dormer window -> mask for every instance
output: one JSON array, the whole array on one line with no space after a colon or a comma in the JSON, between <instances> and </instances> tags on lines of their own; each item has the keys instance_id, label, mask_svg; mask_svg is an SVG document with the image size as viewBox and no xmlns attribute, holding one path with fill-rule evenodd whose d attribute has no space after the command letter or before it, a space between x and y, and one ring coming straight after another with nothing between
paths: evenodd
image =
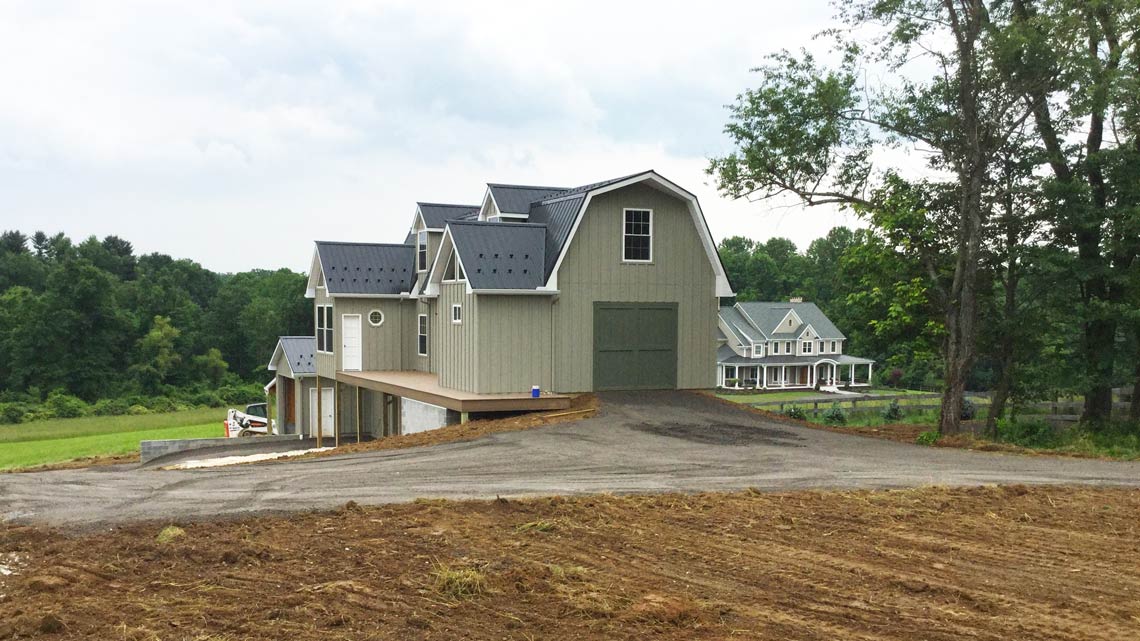
<instances>
[{"instance_id":1,"label":"dormer window","mask_svg":"<svg viewBox=\"0 0 1140 641\"><path fill-rule=\"evenodd\" d=\"M652 223L653 211L646 209L625 209L623 225L623 262L652 262Z\"/></svg>"},{"instance_id":2,"label":"dormer window","mask_svg":"<svg viewBox=\"0 0 1140 641\"><path fill-rule=\"evenodd\" d=\"M424 230L417 233L417 271L426 271L428 267L428 232Z\"/></svg>"}]
</instances>

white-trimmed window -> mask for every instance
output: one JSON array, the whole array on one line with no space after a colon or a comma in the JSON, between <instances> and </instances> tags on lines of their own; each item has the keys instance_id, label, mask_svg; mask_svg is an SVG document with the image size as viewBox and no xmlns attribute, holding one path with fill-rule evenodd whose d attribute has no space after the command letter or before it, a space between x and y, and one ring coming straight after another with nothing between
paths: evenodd
<instances>
[{"instance_id":1,"label":"white-trimmed window","mask_svg":"<svg viewBox=\"0 0 1140 641\"><path fill-rule=\"evenodd\" d=\"M831 352L833 353L837 353L837 342L835 341L831 341Z\"/></svg>"},{"instance_id":2,"label":"white-trimmed window","mask_svg":"<svg viewBox=\"0 0 1140 641\"><path fill-rule=\"evenodd\" d=\"M780 352L780 344L779 342L776 342L772 343L772 353L777 356Z\"/></svg>"},{"instance_id":3,"label":"white-trimmed window","mask_svg":"<svg viewBox=\"0 0 1140 641\"><path fill-rule=\"evenodd\" d=\"M802 341L802 354L811 354L813 351L813 341L807 340L809 341Z\"/></svg>"},{"instance_id":4,"label":"white-trimmed window","mask_svg":"<svg viewBox=\"0 0 1140 641\"><path fill-rule=\"evenodd\" d=\"M374 309L369 312L368 317L369 324L375 327L378 327L382 325L384 321L384 315L382 311L378 309Z\"/></svg>"},{"instance_id":5,"label":"white-trimmed window","mask_svg":"<svg viewBox=\"0 0 1140 641\"><path fill-rule=\"evenodd\" d=\"M653 211L648 209L623 209L623 262L652 262L652 227Z\"/></svg>"},{"instance_id":6,"label":"white-trimmed window","mask_svg":"<svg viewBox=\"0 0 1140 641\"><path fill-rule=\"evenodd\" d=\"M421 356L428 356L428 316L424 314L419 314L418 320L417 353Z\"/></svg>"},{"instance_id":7,"label":"white-trimmed window","mask_svg":"<svg viewBox=\"0 0 1140 641\"><path fill-rule=\"evenodd\" d=\"M462 304L453 304L451 307L451 322L454 324L462 324Z\"/></svg>"},{"instance_id":8,"label":"white-trimmed window","mask_svg":"<svg viewBox=\"0 0 1140 641\"><path fill-rule=\"evenodd\" d=\"M426 230L418 232L417 238L417 270L422 272L428 270L428 232Z\"/></svg>"},{"instance_id":9,"label":"white-trimmed window","mask_svg":"<svg viewBox=\"0 0 1140 641\"><path fill-rule=\"evenodd\" d=\"M821 353L825 353L825 345L824 341L820 340L818 343L818 352Z\"/></svg>"},{"instance_id":10,"label":"white-trimmed window","mask_svg":"<svg viewBox=\"0 0 1140 641\"><path fill-rule=\"evenodd\" d=\"M727 380L737 379L737 370L736 366L726 365L724 368L724 373L725 385L727 385ZM740 381L736 381L733 385L738 385Z\"/></svg>"},{"instance_id":11,"label":"white-trimmed window","mask_svg":"<svg viewBox=\"0 0 1140 641\"><path fill-rule=\"evenodd\" d=\"M333 353L333 305L316 305L316 328L317 352Z\"/></svg>"},{"instance_id":12,"label":"white-trimmed window","mask_svg":"<svg viewBox=\"0 0 1140 641\"><path fill-rule=\"evenodd\" d=\"M788 341L787 340L784 344L784 349L786 354L792 354L793 347L792 346L792 342Z\"/></svg>"}]
</instances>

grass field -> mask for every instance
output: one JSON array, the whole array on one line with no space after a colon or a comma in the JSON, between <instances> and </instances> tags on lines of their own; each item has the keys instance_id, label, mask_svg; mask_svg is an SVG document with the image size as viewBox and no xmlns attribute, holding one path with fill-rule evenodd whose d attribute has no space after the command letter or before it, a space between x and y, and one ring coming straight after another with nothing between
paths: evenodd
<instances>
[{"instance_id":1,"label":"grass field","mask_svg":"<svg viewBox=\"0 0 1140 641\"><path fill-rule=\"evenodd\" d=\"M116 416L57 419L21 424L0 426L0 470L37 466L88 457L120 455L137 451L141 440L219 437L224 434L221 424L225 410L215 408L139 416Z\"/></svg>"}]
</instances>

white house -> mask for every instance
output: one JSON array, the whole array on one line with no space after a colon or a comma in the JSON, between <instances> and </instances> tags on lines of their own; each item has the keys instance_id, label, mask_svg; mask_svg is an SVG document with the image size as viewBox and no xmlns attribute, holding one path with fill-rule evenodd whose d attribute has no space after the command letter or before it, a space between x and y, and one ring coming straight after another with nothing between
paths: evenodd
<instances>
[{"instance_id":1,"label":"white house","mask_svg":"<svg viewBox=\"0 0 1140 641\"><path fill-rule=\"evenodd\" d=\"M794 298L787 302L746 302L720 308L718 318L720 344L717 359L717 383L719 387L739 389L804 389L870 385L874 360L843 354L846 338L815 304Z\"/></svg>"}]
</instances>

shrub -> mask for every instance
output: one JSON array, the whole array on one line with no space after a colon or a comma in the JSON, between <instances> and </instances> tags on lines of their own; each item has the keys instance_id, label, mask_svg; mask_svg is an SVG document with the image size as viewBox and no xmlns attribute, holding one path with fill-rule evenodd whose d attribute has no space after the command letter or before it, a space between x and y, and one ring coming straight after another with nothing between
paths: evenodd
<instances>
[{"instance_id":1,"label":"shrub","mask_svg":"<svg viewBox=\"0 0 1140 641\"><path fill-rule=\"evenodd\" d=\"M832 425L845 425L847 422L847 416L838 403L834 403L831 408L827 409L823 414L822 417L825 423Z\"/></svg>"},{"instance_id":2,"label":"shrub","mask_svg":"<svg viewBox=\"0 0 1140 641\"><path fill-rule=\"evenodd\" d=\"M801 407L793 405L784 411L785 416L793 419L802 420L808 419L806 413Z\"/></svg>"},{"instance_id":3,"label":"shrub","mask_svg":"<svg viewBox=\"0 0 1140 641\"><path fill-rule=\"evenodd\" d=\"M186 401L193 405L209 407L213 408L225 405L225 402L217 392L207 390L194 393L186 397Z\"/></svg>"},{"instance_id":4,"label":"shrub","mask_svg":"<svg viewBox=\"0 0 1140 641\"><path fill-rule=\"evenodd\" d=\"M916 444L923 445L932 446L939 440L940 436L939 432L935 430L921 432L916 439Z\"/></svg>"},{"instance_id":5,"label":"shrub","mask_svg":"<svg viewBox=\"0 0 1140 641\"><path fill-rule=\"evenodd\" d=\"M128 414L130 410L130 404L124 399L101 399L92 406L92 413L99 416L116 416Z\"/></svg>"},{"instance_id":6,"label":"shrub","mask_svg":"<svg viewBox=\"0 0 1140 641\"><path fill-rule=\"evenodd\" d=\"M218 389L218 394L225 404L238 405L242 405L250 403L263 402L265 398L264 390L260 385L256 384L238 384L226 385Z\"/></svg>"},{"instance_id":7,"label":"shrub","mask_svg":"<svg viewBox=\"0 0 1140 641\"><path fill-rule=\"evenodd\" d=\"M9 403L0 403L0 423L11 424L20 423L24 421L28 410L27 404L18 402L11 402Z\"/></svg>"},{"instance_id":8,"label":"shrub","mask_svg":"<svg viewBox=\"0 0 1140 641\"><path fill-rule=\"evenodd\" d=\"M977 406L973 401L965 397L962 402L960 416L961 420L973 420L977 414Z\"/></svg>"},{"instance_id":9,"label":"shrub","mask_svg":"<svg viewBox=\"0 0 1140 641\"><path fill-rule=\"evenodd\" d=\"M724 387L734 387L738 384L738 379L734 378L726 378L724 381Z\"/></svg>"},{"instance_id":10,"label":"shrub","mask_svg":"<svg viewBox=\"0 0 1140 641\"><path fill-rule=\"evenodd\" d=\"M144 404L151 412L158 413L163 413L176 411L177 406L174 400L167 397L159 396L146 399Z\"/></svg>"},{"instance_id":11,"label":"shrub","mask_svg":"<svg viewBox=\"0 0 1140 641\"><path fill-rule=\"evenodd\" d=\"M131 415L144 415L152 413L148 408L140 404L130 405L128 412Z\"/></svg>"},{"instance_id":12,"label":"shrub","mask_svg":"<svg viewBox=\"0 0 1140 641\"><path fill-rule=\"evenodd\" d=\"M885 421L894 422L900 421L904 415L897 399L892 399L889 405L882 410L881 415Z\"/></svg>"},{"instance_id":13,"label":"shrub","mask_svg":"<svg viewBox=\"0 0 1140 641\"><path fill-rule=\"evenodd\" d=\"M1012 421L1008 419L998 419L997 424L998 436L999 440L1027 447L1045 447L1053 445L1057 438L1057 431L1046 421L1038 419Z\"/></svg>"},{"instance_id":14,"label":"shrub","mask_svg":"<svg viewBox=\"0 0 1140 641\"><path fill-rule=\"evenodd\" d=\"M888 386L897 388L903 379L904 373L902 369L897 367L890 370L885 378L885 382Z\"/></svg>"},{"instance_id":15,"label":"shrub","mask_svg":"<svg viewBox=\"0 0 1140 641\"><path fill-rule=\"evenodd\" d=\"M44 404L47 409L57 418L76 418L88 414L89 410L88 404L79 398L65 393L61 391L55 391L50 394Z\"/></svg>"}]
</instances>

